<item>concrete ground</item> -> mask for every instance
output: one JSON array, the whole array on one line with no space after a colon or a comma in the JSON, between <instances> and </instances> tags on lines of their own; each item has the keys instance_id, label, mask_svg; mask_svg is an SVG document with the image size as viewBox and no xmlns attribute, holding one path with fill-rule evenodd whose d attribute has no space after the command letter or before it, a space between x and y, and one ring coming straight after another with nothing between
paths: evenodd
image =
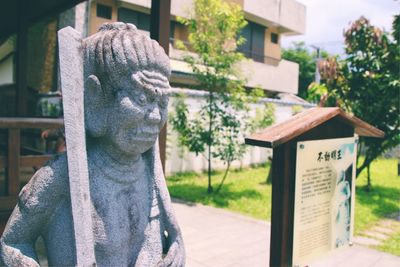
<instances>
[{"instance_id":1,"label":"concrete ground","mask_svg":"<svg viewBox=\"0 0 400 267\"><path fill-rule=\"evenodd\" d=\"M173 204L177 218L183 233L187 256L186 267L254 267L269 266L269 255L270 223L264 221L258 220L220 209L199 205L192 205L175 200ZM400 266L400 257L370 249L363 246L355 245L349 248L337 251L321 260L309 265L309 267L351 267L355 266L360 267L396 267Z\"/></svg>"}]
</instances>

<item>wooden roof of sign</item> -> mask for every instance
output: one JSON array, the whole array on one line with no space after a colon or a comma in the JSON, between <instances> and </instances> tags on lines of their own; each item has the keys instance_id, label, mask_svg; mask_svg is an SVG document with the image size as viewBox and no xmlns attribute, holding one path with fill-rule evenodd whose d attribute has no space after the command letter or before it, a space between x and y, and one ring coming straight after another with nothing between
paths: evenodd
<instances>
[{"instance_id":1,"label":"wooden roof of sign","mask_svg":"<svg viewBox=\"0 0 400 267\"><path fill-rule=\"evenodd\" d=\"M333 118L337 118L344 123L350 125L355 128L355 133L361 136L375 137L384 138L384 132L354 116L346 113L337 107L327 108L316 107L305 111L294 116L289 120L267 128L258 133L256 133L245 139L245 144L274 148L293 139L294 138L312 129Z\"/></svg>"}]
</instances>

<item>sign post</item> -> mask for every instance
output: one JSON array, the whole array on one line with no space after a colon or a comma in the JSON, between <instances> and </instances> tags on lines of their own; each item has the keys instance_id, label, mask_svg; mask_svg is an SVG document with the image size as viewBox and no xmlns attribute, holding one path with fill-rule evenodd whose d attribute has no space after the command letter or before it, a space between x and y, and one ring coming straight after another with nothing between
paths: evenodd
<instances>
[{"instance_id":1,"label":"sign post","mask_svg":"<svg viewBox=\"0 0 400 267\"><path fill-rule=\"evenodd\" d=\"M335 227L331 220L331 215L337 212L332 203L336 203L338 197L334 193L338 187L337 175L342 169L346 172L350 165L355 168L353 160L356 156L355 135L374 137L383 137L385 133L353 116L347 114L338 108L313 108L297 115L287 121L268 128L245 139L246 144L264 147L273 148L272 197L270 256L270 266L305 266L312 260L324 254L335 246L332 232ZM312 205L316 201L320 208L324 205L329 206L331 210L328 214L318 213ZM348 149L344 149L344 145L353 146L352 154ZM346 153L346 163L342 159ZM344 202L349 203L348 199L355 200L350 197ZM351 182L353 178L345 178ZM337 160L339 152L341 159ZM329 151L329 162L324 160L328 158ZM319 156L323 157L318 162ZM354 188L350 193L354 193ZM320 243L314 241L318 239Z\"/></svg>"}]
</instances>

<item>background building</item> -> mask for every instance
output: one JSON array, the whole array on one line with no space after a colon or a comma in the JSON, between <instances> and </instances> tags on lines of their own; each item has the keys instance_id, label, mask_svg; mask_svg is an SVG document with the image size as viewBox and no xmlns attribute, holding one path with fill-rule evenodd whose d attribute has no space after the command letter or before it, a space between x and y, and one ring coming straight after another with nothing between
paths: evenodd
<instances>
[{"instance_id":1,"label":"background building","mask_svg":"<svg viewBox=\"0 0 400 267\"><path fill-rule=\"evenodd\" d=\"M150 35L150 22L151 0L92 0L83 2L61 13L54 13L44 19L30 24L25 33L26 45L22 63L18 57L18 44L15 34L0 38L0 116L56 117L61 115L58 81L57 42L56 31L66 26L72 26L85 36L95 33L102 23L120 21L134 23L143 32ZM296 96L298 89L299 68L297 64L281 58L281 41L284 36L302 34L305 30L305 6L294 0L225 0L237 3L243 8L248 24L243 30L242 34L248 41L238 49L249 59L241 62L241 68L248 79L247 88L262 87L272 99L265 100L276 104L276 121L279 122L293 115L293 105L309 106ZM170 33L169 55L172 69L171 86L176 89L197 89L189 67L182 59L183 51L178 50L175 45L176 39L187 43L188 29L177 21L177 17L189 17L192 11L193 0L171 0ZM171 172L203 169L206 164L191 154L182 154L177 152L174 136L168 131L166 172ZM255 147L246 156L243 162L237 164L245 165L265 161L269 154ZM39 143L31 148L33 137L41 134L32 130L22 138L22 145L28 154L37 153L36 150L42 150L43 144ZM186 90L192 109L199 107L203 99L195 92ZM25 72L25 78L20 75L20 68ZM23 89L23 94L18 93L17 87ZM7 135L0 133L0 137ZM18 94L23 97L18 99Z\"/></svg>"},{"instance_id":2,"label":"background building","mask_svg":"<svg viewBox=\"0 0 400 267\"><path fill-rule=\"evenodd\" d=\"M281 39L286 35L296 35L305 33L305 18L306 10L305 6L293 0L225 0L239 4L243 8L248 24L243 30L243 35L248 41L238 49L250 60L241 63L242 70L249 79L247 86L252 87L258 86L272 92L297 94L299 68L297 64L281 58ZM121 21L135 24L140 30L149 33L150 29L150 0L123 0L119 1L109 0L97 0L89 2L89 9L88 30L89 34L95 33L101 24L105 22ZM177 17L188 17L191 13L193 0L171 0L170 40L170 53L172 70L171 85L178 87L189 87L193 85L193 80L190 74L190 69L182 60L182 52L175 48L176 39L187 43L188 33L187 28L177 21Z\"/></svg>"},{"instance_id":3,"label":"background building","mask_svg":"<svg viewBox=\"0 0 400 267\"><path fill-rule=\"evenodd\" d=\"M297 64L281 58L281 40L284 36L301 34L305 32L305 6L293 0L225 0L236 3L243 7L248 24L244 29L242 34L248 41L239 48L249 60L241 63L242 70L248 78L248 87L258 86L270 92L297 94L298 88L298 80L299 68ZM95 33L100 25L105 22L121 21L135 24L141 30L149 34L150 28L150 14L151 0L93 0L84 2L58 15L52 16L29 27L26 35L29 45L27 52L25 67L27 71L26 80L28 91L32 96L27 98L27 109L25 113L31 116L36 112L37 93L45 93L57 91L57 75L56 30L66 26L73 26L85 36ZM192 8L193 0L171 0L170 37L170 49L169 54L171 59L172 71L171 85L178 87L191 87L194 83L188 67L182 60L182 53L174 45L176 40L187 41L188 33L186 27L177 21L177 16L186 17L190 15ZM8 116L13 113L12 85L16 79L15 66L16 61L15 54L17 44L15 35L0 39L0 92L1 100L0 116Z\"/></svg>"}]
</instances>

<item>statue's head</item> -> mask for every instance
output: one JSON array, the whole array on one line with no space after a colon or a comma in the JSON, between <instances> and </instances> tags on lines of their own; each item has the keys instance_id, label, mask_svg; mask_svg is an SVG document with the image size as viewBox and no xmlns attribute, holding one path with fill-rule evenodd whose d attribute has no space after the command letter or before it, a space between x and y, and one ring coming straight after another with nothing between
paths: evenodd
<instances>
[{"instance_id":1,"label":"statue's head","mask_svg":"<svg viewBox=\"0 0 400 267\"><path fill-rule=\"evenodd\" d=\"M137 30L133 24L118 23L103 24L97 33L84 40L85 65L84 67L86 80L85 85L85 121L88 134L92 137L102 137L109 141L123 152L131 154L139 154L145 152L153 146L160 130L166 122L167 116L168 95L170 70L169 59L157 42Z\"/></svg>"}]
</instances>

